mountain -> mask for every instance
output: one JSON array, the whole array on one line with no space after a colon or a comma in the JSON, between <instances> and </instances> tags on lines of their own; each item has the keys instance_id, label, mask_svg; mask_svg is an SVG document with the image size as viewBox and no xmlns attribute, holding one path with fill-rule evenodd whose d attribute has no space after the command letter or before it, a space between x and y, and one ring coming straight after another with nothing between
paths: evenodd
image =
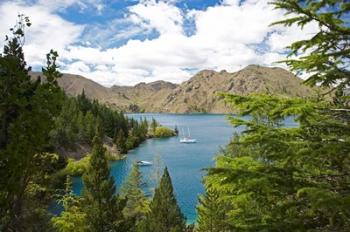
<instances>
[{"instance_id":1,"label":"mountain","mask_svg":"<svg viewBox=\"0 0 350 232\"><path fill-rule=\"evenodd\" d=\"M65 91L68 96L76 96L82 93L83 90L90 99L96 99L114 108L120 109L129 112L139 112L141 109L139 105L145 106L149 104L150 100L154 101L161 98L173 90L177 85L169 82L161 81L157 81L150 83L140 83L132 87L126 86L113 86L110 88L105 87L80 75L66 74L62 74L64 75L58 79L58 83ZM39 72L31 72L30 75L34 78L43 75Z\"/></svg>"},{"instance_id":2,"label":"mountain","mask_svg":"<svg viewBox=\"0 0 350 232\"><path fill-rule=\"evenodd\" d=\"M209 70L204 70L198 73L187 81L179 85L163 81L158 81L150 83L140 83L132 87L128 86L114 86L107 88L81 76L68 74L64 74L59 80L59 84L66 92L69 95L75 96L81 93L83 89L89 98L96 99L113 107L129 112L160 112L179 113L200 112L223 113L231 112L230 107L225 104L222 98L217 94L221 92L228 92L242 95L246 95L252 93L269 93L282 96L301 97L311 96L315 94L315 90L302 84L303 81L287 70L280 68L272 68L255 65L250 65L239 71L232 73L225 71L217 72ZM38 72L32 75L40 75Z\"/></svg>"},{"instance_id":3,"label":"mountain","mask_svg":"<svg viewBox=\"0 0 350 232\"><path fill-rule=\"evenodd\" d=\"M155 81L157 82L145 83L140 83L132 87L118 86L114 86L110 89L114 94L118 94L118 96L122 96L127 98L130 102L129 106L123 109L129 111L136 112L143 111L152 112L151 109L155 109L158 105L156 104L161 101L170 93L177 87L177 85L169 82L161 81Z\"/></svg>"},{"instance_id":4,"label":"mountain","mask_svg":"<svg viewBox=\"0 0 350 232\"><path fill-rule=\"evenodd\" d=\"M281 68L269 68L256 65L250 65L245 68L235 73L230 73L225 71L217 72L209 70L201 71L189 80L181 84L160 103L157 108L151 108L151 111L180 112L201 112L224 113L232 111L224 102L218 93L223 92L227 92L242 95L246 95L252 93L270 93L281 96L302 97L310 96L316 92L308 87L302 84L302 80L294 75L290 72Z\"/></svg>"}]
</instances>

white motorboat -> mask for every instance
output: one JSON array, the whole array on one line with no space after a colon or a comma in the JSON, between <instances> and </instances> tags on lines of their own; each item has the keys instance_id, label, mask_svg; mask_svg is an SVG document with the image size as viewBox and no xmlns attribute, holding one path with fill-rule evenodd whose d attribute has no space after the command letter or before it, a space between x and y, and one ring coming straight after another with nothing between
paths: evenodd
<instances>
[{"instance_id":1,"label":"white motorboat","mask_svg":"<svg viewBox=\"0 0 350 232\"><path fill-rule=\"evenodd\" d=\"M150 166L153 164L151 162L147 161L137 161L137 165L142 166Z\"/></svg>"},{"instance_id":2,"label":"white motorboat","mask_svg":"<svg viewBox=\"0 0 350 232\"><path fill-rule=\"evenodd\" d=\"M185 137L185 138L180 139L180 143L196 143L197 142L196 139L192 139L192 138Z\"/></svg>"}]
</instances>

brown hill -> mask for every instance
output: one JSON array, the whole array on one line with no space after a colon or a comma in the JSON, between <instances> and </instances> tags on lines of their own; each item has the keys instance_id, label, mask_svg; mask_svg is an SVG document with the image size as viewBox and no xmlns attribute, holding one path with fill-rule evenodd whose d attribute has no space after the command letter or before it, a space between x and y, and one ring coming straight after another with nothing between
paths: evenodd
<instances>
[{"instance_id":1,"label":"brown hill","mask_svg":"<svg viewBox=\"0 0 350 232\"><path fill-rule=\"evenodd\" d=\"M90 99L96 99L112 107L129 112L137 112L148 108L140 108L140 106L145 107L152 102L148 99L158 100L178 86L169 82L161 81L157 81L149 83L140 83L132 87L128 86L114 86L110 88L105 87L80 75L66 74L62 74L64 75L58 79L58 83L65 91L70 96L76 96L82 93L83 90ZM32 72L31 75L34 78L43 75L39 72Z\"/></svg>"},{"instance_id":2,"label":"brown hill","mask_svg":"<svg viewBox=\"0 0 350 232\"><path fill-rule=\"evenodd\" d=\"M254 65L250 65L245 68L235 73L229 73L225 71L218 72L207 70L201 71L189 80L183 83L179 86L154 108L150 108L150 111L173 112L200 112L223 113L232 111L217 94L220 92L228 92L243 95L251 93L270 93L283 96L300 97L310 96L315 93L312 89L302 84L302 80L291 73L281 68L270 68Z\"/></svg>"},{"instance_id":3,"label":"brown hill","mask_svg":"<svg viewBox=\"0 0 350 232\"><path fill-rule=\"evenodd\" d=\"M209 70L201 71L189 80L179 85L163 81L158 81L150 83L140 83L132 87L128 86L114 86L110 88L105 87L81 76L68 74L64 74L59 80L59 84L69 95L76 96L84 89L87 96L92 99L96 99L113 107L129 112L136 112L140 111L151 112L159 112L180 113L199 112L224 113L232 111L217 94L220 92L227 92L244 95L251 93L270 93L283 96L302 97L310 96L316 93L314 90L302 84L302 80L294 75L290 72L281 68L269 68L256 65L250 65L245 68L237 72L231 73L225 71L217 72ZM39 75L39 73L35 73L32 75Z\"/></svg>"}]
</instances>

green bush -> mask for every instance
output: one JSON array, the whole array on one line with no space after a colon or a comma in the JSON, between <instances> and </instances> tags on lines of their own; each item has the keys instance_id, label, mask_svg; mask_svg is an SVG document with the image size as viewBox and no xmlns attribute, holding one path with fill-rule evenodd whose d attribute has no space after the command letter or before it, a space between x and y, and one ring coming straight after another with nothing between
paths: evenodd
<instances>
[{"instance_id":1,"label":"green bush","mask_svg":"<svg viewBox=\"0 0 350 232\"><path fill-rule=\"evenodd\" d=\"M175 132L172 130L166 127L160 126L156 128L154 135L154 137L158 138L171 137L175 135Z\"/></svg>"},{"instance_id":2,"label":"green bush","mask_svg":"<svg viewBox=\"0 0 350 232\"><path fill-rule=\"evenodd\" d=\"M79 160L69 159L66 167L63 172L67 175L74 176L79 176L83 174L87 168L89 164L90 160L90 156L88 155L83 158Z\"/></svg>"}]
</instances>

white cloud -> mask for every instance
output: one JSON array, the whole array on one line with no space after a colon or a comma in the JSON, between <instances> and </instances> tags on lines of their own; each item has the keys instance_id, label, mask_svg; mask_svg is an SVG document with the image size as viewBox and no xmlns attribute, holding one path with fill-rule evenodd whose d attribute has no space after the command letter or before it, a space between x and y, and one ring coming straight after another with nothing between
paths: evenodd
<instances>
[{"instance_id":1,"label":"white cloud","mask_svg":"<svg viewBox=\"0 0 350 232\"><path fill-rule=\"evenodd\" d=\"M67 46L77 41L84 27L82 26L75 25L50 12L44 7L40 5L30 6L25 6L21 4L8 2L0 5L0 34L3 36L9 33L9 28L12 27L17 18L17 13L23 13L31 19L32 26L26 29L26 42L24 48L26 60L31 65L43 65L46 57L45 55L53 48L61 54L65 51Z\"/></svg>"},{"instance_id":2,"label":"white cloud","mask_svg":"<svg viewBox=\"0 0 350 232\"><path fill-rule=\"evenodd\" d=\"M283 58L284 47L288 45L293 41L312 36L316 29L316 25L307 26L303 32L298 28L269 27L271 23L284 17L281 11L273 10L267 1L247 0L242 3L238 0L224 0L214 6L201 10L182 10L176 6L174 1L142 0L137 4L128 8L125 17L107 25L82 26L73 24L63 19L53 12L41 5L26 7L15 4L6 4L0 5L0 12L8 15L0 15L0 19L6 19L6 23L15 21L11 19L9 12L20 10L31 16L33 23L32 31L28 31L30 35L25 51L30 64L36 64L42 62L43 54L53 47L60 52L63 71L83 75L100 83L109 86L115 84L131 85L140 82L148 82L158 80L164 80L178 83L191 77L193 72L205 69L236 71L249 64L276 65L274 62ZM153 35L152 39L139 40L131 39L125 44L119 47L101 48L95 44L106 44L108 37L112 41L136 35L140 33ZM184 33L184 24L190 21L194 24L195 30L190 37ZM63 0L69 5L81 0ZM83 28L89 28L88 36L82 34ZM84 46L74 44L78 41L83 42ZM120 22L127 23L119 29ZM5 27L4 23L0 21L1 29ZM159 35L154 39L154 31ZM263 49L256 50L262 45Z\"/></svg>"},{"instance_id":3,"label":"white cloud","mask_svg":"<svg viewBox=\"0 0 350 232\"><path fill-rule=\"evenodd\" d=\"M113 44L119 41L125 39L123 40L129 39L135 36L146 34L149 32L149 29L138 26L133 24L132 20L129 18L119 18L108 22L108 24L100 24L102 23L90 25L84 30L84 32L81 39L87 41L90 45L94 45L94 46L107 48L113 46Z\"/></svg>"},{"instance_id":4,"label":"white cloud","mask_svg":"<svg viewBox=\"0 0 350 232\"><path fill-rule=\"evenodd\" d=\"M67 71L69 72L71 70L75 72L83 73L87 73L91 72L91 71L90 67L83 62L82 61L78 61L76 62L75 62L69 65L69 69Z\"/></svg>"},{"instance_id":5,"label":"white cloud","mask_svg":"<svg viewBox=\"0 0 350 232\"><path fill-rule=\"evenodd\" d=\"M304 33L300 33L300 29L296 26L294 25L288 28L286 28L282 26L277 26L275 27L276 31L270 36L267 42L271 49L271 51L276 52L280 52L284 51L287 46L296 41L303 40L309 38L314 35L317 28L317 24L309 24L304 27L303 32Z\"/></svg>"},{"instance_id":6,"label":"white cloud","mask_svg":"<svg viewBox=\"0 0 350 232\"><path fill-rule=\"evenodd\" d=\"M94 8L98 13L102 13L102 12L105 7L103 3L103 0L36 0L35 3L42 6L46 7L51 10L54 11L61 11L68 7L73 6L77 6L79 7L82 12L90 7Z\"/></svg>"},{"instance_id":7,"label":"white cloud","mask_svg":"<svg viewBox=\"0 0 350 232\"><path fill-rule=\"evenodd\" d=\"M157 30L160 34L179 34L183 33L182 24L183 26L183 17L181 13L180 9L171 4L172 3L162 1L158 2L154 0L149 0L142 3L133 6L129 8L130 15L129 17L132 22L141 27Z\"/></svg>"}]
</instances>

